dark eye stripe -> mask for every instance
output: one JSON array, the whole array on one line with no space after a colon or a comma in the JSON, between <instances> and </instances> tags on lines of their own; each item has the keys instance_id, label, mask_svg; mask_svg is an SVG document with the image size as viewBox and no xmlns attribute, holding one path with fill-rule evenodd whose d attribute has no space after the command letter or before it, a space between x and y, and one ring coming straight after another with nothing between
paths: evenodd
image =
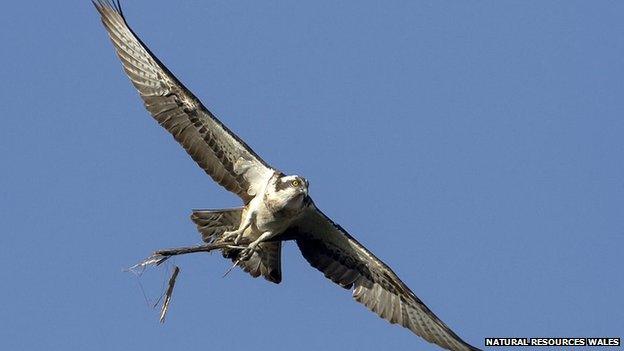
<instances>
[{"instance_id":1,"label":"dark eye stripe","mask_svg":"<svg viewBox=\"0 0 624 351\"><path fill-rule=\"evenodd\" d=\"M287 181L281 180L277 182L276 181L275 187L277 192L278 191L284 190L292 186L292 181Z\"/></svg>"}]
</instances>

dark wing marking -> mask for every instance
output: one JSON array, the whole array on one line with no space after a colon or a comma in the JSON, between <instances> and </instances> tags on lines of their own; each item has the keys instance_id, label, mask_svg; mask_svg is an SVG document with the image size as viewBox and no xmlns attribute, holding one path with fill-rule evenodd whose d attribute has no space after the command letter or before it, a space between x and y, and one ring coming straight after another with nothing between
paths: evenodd
<instances>
[{"instance_id":1,"label":"dark wing marking","mask_svg":"<svg viewBox=\"0 0 624 351\"><path fill-rule=\"evenodd\" d=\"M93 3L101 15L101 19L112 41L126 73L138 91L147 109L160 125L170 132L202 169L218 183L239 196L247 203L257 191L256 186L264 185L274 171L258 155L224 125L209 111L202 104L158 59L128 26L118 1L115 5L108 1L98 0Z\"/></svg>"},{"instance_id":2,"label":"dark wing marking","mask_svg":"<svg viewBox=\"0 0 624 351\"><path fill-rule=\"evenodd\" d=\"M233 208L235 209L215 210L194 210L190 218L195 222L204 242L211 243L219 239L224 232L234 230L239 227L243 209L241 208ZM254 277L262 276L267 280L274 283L279 284L282 278L281 271L281 242L265 242L261 243L248 260L239 262L238 265L245 271ZM240 250L236 249L223 249L222 252L224 257L228 258L235 262L237 261Z\"/></svg>"},{"instance_id":3,"label":"dark wing marking","mask_svg":"<svg viewBox=\"0 0 624 351\"><path fill-rule=\"evenodd\" d=\"M465 342L438 318L398 277L390 268L359 243L339 226L334 223L312 204L292 226L287 234L295 239L303 255L310 264L322 272L329 279L347 289L353 288L353 298L392 324L398 324L409 329L426 340L447 349L456 351L479 350Z\"/></svg>"}]
</instances>

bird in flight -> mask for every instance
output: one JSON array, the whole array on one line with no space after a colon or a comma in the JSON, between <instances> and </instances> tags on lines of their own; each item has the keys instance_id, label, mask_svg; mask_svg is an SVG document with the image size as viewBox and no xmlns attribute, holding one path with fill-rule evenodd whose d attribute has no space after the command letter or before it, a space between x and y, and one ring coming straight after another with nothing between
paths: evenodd
<instances>
[{"instance_id":1,"label":"bird in flight","mask_svg":"<svg viewBox=\"0 0 624 351\"><path fill-rule=\"evenodd\" d=\"M94 4L108 33L124 69L153 118L179 142L195 162L216 182L242 199L244 206L237 208L213 210L194 210L191 216L206 243L232 243L221 247L222 254L254 277L262 276L272 283L281 283L281 245L283 241L294 240L307 261L335 283L346 289L352 289L354 299L391 323L401 325L427 341L452 351L479 350L464 341L443 322L409 289L389 267L316 207L308 192L308 180L298 175L286 175L266 163L242 140L232 132L220 121L173 75L128 26L118 1L94 0Z\"/></svg>"}]
</instances>

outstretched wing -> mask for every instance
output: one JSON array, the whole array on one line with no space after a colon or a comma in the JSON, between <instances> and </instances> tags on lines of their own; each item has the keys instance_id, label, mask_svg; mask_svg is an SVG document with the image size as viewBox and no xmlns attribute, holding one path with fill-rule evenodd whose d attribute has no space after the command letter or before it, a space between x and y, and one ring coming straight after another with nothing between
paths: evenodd
<instances>
[{"instance_id":1,"label":"outstretched wing","mask_svg":"<svg viewBox=\"0 0 624 351\"><path fill-rule=\"evenodd\" d=\"M245 203L249 202L260 186L264 184L273 173L273 169L269 166L250 148L224 125L209 111L202 104L158 59L128 26L123 15L119 2L115 4L105 0L95 0L94 4L101 16L102 21L123 64L123 68L141 96L147 109L160 125L169 131L206 173L222 186L241 197Z\"/></svg>"},{"instance_id":2,"label":"outstretched wing","mask_svg":"<svg viewBox=\"0 0 624 351\"><path fill-rule=\"evenodd\" d=\"M334 223L312 204L305 211L289 230L288 236L295 239L303 255L310 264L322 272L329 279L347 289L353 288L353 298L392 324L399 324L427 340L449 350L460 351L479 350L464 341L437 317L398 277L390 268L359 243L339 226Z\"/></svg>"}]
</instances>

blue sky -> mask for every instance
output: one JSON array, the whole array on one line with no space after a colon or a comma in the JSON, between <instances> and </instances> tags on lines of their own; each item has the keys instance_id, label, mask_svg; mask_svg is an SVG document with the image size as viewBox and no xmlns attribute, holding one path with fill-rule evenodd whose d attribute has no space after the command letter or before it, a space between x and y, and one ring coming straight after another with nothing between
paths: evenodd
<instances>
[{"instance_id":1,"label":"blue sky","mask_svg":"<svg viewBox=\"0 0 624 351\"><path fill-rule=\"evenodd\" d=\"M312 195L319 207L393 268L418 296L465 340L479 347L490 336L624 336L622 254L624 243L624 21L624 3L615 1L345 2L176 1L136 0L123 2L130 25L175 74L232 129L274 167L309 178ZM438 349L399 327L389 325L352 300L349 292L335 286L305 262L292 242L284 245L284 282L277 286L236 271L221 279L229 264L216 254L176 258L181 271L166 325L158 325L158 312L148 307L135 277L121 270L159 248L197 244L200 239L189 217L190 209L239 206L239 200L214 184L148 115L125 75L90 1L4 3L0 18L3 126L0 130L0 221L3 225L0 249L0 348L8 350L221 349L329 350ZM150 300L158 297L168 268L149 271L140 280Z\"/></svg>"}]
</instances>

